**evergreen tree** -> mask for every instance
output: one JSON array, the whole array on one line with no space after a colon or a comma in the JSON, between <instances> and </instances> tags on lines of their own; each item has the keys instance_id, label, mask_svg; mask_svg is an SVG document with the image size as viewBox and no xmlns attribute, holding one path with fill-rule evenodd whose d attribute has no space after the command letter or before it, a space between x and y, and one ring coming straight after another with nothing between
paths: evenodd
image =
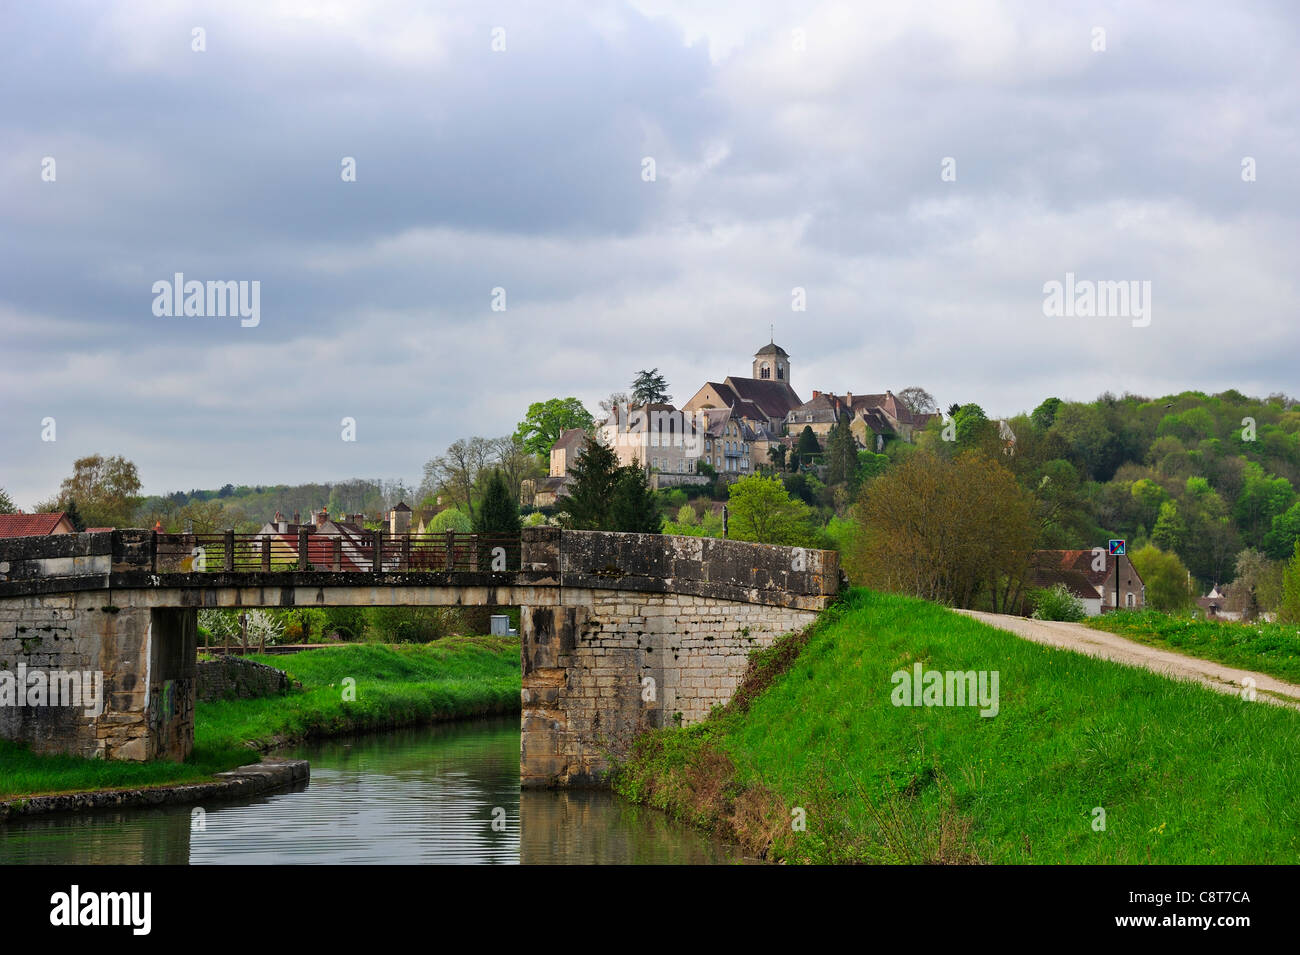
<instances>
[{"instance_id":1,"label":"evergreen tree","mask_svg":"<svg viewBox=\"0 0 1300 955\"><path fill-rule=\"evenodd\" d=\"M608 528L610 521L610 509L614 491L621 475L614 451L599 440L590 440L575 464L570 467L572 479L568 495L560 507L570 515L570 526L575 529L599 530Z\"/></svg>"},{"instance_id":2,"label":"evergreen tree","mask_svg":"<svg viewBox=\"0 0 1300 955\"><path fill-rule=\"evenodd\" d=\"M821 451L821 447L815 434L810 426L806 425L799 437L796 447L796 452L794 466L799 466L808 462L807 456L819 454Z\"/></svg>"},{"instance_id":3,"label":"evergreen tree","mask_svg":"<svg viewBox=\"0 0 1300 955\"><path fill-rule=\"evenodd\" d=\"M63 509L67 518L77 532L83 532L87 526L78 509L75 499L68 499Z\"/></svg>"},{"instance_id":4,"label":"evergreen tree","mask_svg":"<svg viewBox=\"0 0 1300 955\"><path fill-rule=\"evenodd\" d=\"M483 498L475 517L474 528L476 533L497 536L510 536L519 535L521 528L521 521L517 504L509 490L500 469L494 469L488 479Z\"/></svg>"},{"instance_id":5,"label":"evergreen tree","mask_svg":"<svg viewBox=\"0 0 1300 955\"><path fill-rule=\"evenodd\" d=\"M16 506L4 488L0 488L0 514L12 514L16 512Z\"/></svg>"},{"instance_id":6,"label":"evergreen tree","mask_svg":"<svg viewBox=\"0 0 1300 955\"><path fill-rule=\"evenodd\" d=\"M610 529L623 532L657 534L661 532L662 522L654 492L650 487L642 468L634 462L631 466L621 469L610 505Z\"/></svg>"},{"instance_id":7,"label":"evergreen tree","mask_svg":"<svg viewBox=\"0 0 1300 955\"><path fill-rule=\"evenodd\" d=\"M667 392L667 383L663 375L659 374L657 367L648 371L644 370L638 372L632 384L632 401L638 405L649 403L666 403L671 401L671 397Z\"/></svg>"},{"instance_id":8,"label":"evergreen tree","mask_svg":"<svg viewBox=\"0 0 1300 955\"><path fill-rule=\"evenodd\" d=\"M856 479L857 453L856 444L850 430L849 419L841 415L828 434L826 448L826 463L828 467L827 481L830 485L852 482Z\"/></svg>"}]
</instances>

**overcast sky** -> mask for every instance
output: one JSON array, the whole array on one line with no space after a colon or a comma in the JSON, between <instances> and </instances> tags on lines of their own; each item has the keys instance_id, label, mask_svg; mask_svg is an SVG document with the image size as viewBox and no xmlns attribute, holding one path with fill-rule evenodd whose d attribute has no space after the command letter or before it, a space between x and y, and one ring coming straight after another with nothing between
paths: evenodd
<instances>
[{"instance_id":1,"label":"overcast sky","mask_svg":"<svg viewBox=\"0 0 1300 955\"><path fill-rule=\"evenodd\" d=\"M369 477L419 479L422 463L459 436L508 434L532 401L577 394L591 408L643 368L658 366L682 402L706 380L744 373L770 332L790 354L795 389L876 392L920 383L946 404L977 400L993 415L1030 410L1048 395L1087 400L1106 390L1155 395L1185 389L1297 392L1300 135L1300 9L1292 3L1015 3L833 4L649 0L561 3L252 2L78 4L3 2L0 42L0 482L23 508L53 494L75 458L95 451L134 459L147 491ZM261 282L260 319L155 316L153 284L180 271L187 279ZM1151 282L1149 325L1123 316L1045 316L1044 284L1076 279ZM341 440L343 417L356 418L356 442ZM806 289L807 311L792 310L793 288ZM355 158L356 182L342 180L343 157ZM44 418L55 418L56 441L41 441ZM492 311L493 288L505 289L506 311Z\"/></svg>"}]
</instances>

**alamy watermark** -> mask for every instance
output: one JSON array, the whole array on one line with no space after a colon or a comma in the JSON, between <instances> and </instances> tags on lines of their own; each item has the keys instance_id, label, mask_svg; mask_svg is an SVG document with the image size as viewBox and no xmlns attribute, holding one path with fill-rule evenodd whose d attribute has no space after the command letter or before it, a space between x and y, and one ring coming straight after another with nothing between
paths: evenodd
<instances>
[{"instance_id":1,"label":"alamy watermark","mask_svg":"<svg viewBox=\"0 0 1300 955\"><path fill-rule=\"evenodd\" d=\"M153 283L152 290L155 296L152 307L153 315L160 317L241 317L241 327L257 327L260 323L260 280L211 281L185 280L183 273L177 272L171 281L160 280Z\"/></svg>"},{"instance_id":2,"label":"alamy watermark","mask_svg":"<svg viewBox=\"0 0 1300 955\"><path fill-rule=\"evenodd\" d=\"M1043 285L1043 314L1048 317L1119 317L1132 319L1132 327L1148 327L1151 322L1151 280L1128 280L1110 281L1076 280L1074 272L1066 272L1065 281L1050 280Z\"/></svg>"},{"instance_id":3,"label":"alamy watermark","mask_svg":"<svg viewBox=\"0 0 1300 955\"><path fill-rule=\"evenodd\" d=\"M937 706L950 707L959 706L980 707L980 717L993 717L999 713L999 671L951 671L925 670L918 661L911 671L899 670L892 674L890 682L896 685L890 696L894 706Z\"/></svg>"},{"instance_id":4,"label":"alamy watermark","mask_svg":"<svg viewBox=\"0 0 1300 955\"><path fill-rule=\"evenodd\" d=\"M147 891L98 892L81 890L78 884L72 884L68 892L56 892L50 898L51 910L49 918L51 926L62 927L92 926L129 927L135 936L150 935L152 893Z\"/></svg>"},{"instance_id":5,"label":"alamy watermark","mask_svg":"<svg viewBox=\"0 0 1300 955\"><path fill-rule=\"evenodd\" d=\"M104 676L102 671L78 671L29 669L26 664L19 663L16 671L0 670L0 707L56 706L81 707L86 717L97 717L103 712L104 702L103 684Z\"/></svg>"}]
</instances>

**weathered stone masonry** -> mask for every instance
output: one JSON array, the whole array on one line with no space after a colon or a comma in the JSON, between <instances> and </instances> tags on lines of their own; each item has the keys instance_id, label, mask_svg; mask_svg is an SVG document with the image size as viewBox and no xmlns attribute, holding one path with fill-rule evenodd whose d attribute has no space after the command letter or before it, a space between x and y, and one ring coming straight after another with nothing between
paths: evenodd
<instances>
[{"instance_id":1,"label":"weathered stone masonry","mask_svg":"<svg viewBox=\"0 0 1300 955\"><path fill-rule=\"evenodd\" d=\"M80 708L0 708L0 736L28 742L38 751L131 759L182 758L192 749L196 672L196 610L201 607L382 606L521 606L522 716L521 779L525 787L595 784L641 729L698 721L731 696L744 673L749 652L809 623L834 597L839 575L836 554L722 540L529 528L522 533L520 570L509 572L336 572L309 570L231 573L157 573L157 556L170 542L141 531L0 540L0 669L33 668L103 671L106 697L104 713L89 719Z\"/></svg>"},{"instance_id":2,"label":"weathered stone masonry","mask_svg":"<svg viewBox=\"0 0 1300 955\"><path fill-rule=\"evenodd\" d=\"M560 565L561 598L559 607L525 607L521 614L523 669L523 737L521 751L521 784L526 787L598 784L613 760L626 754L635 735L646 729L694 723L731 698L746 669L750 651L770 645L780 635L805 627L828 602L839 577L835 554L704 539L566 532L561 553L552 556Z\"/></svg>"},{"instance_id":3,"label":"weathered stone masonry","mask_svg":"<svg viewBox=\"0 0 1300 955\"><path fill-rule=\"evenodd\" d=\"M0 737L27 741L36 753L70 752L85 756L135 760L160 758L183 759L193 747L196 634L195 612L165 608L115 607L107 591L0 601L0 671L17 673L21 663L29 670L101 673L103 684L102 713L91 718L82 706L0 706Z\"/></svg>"}]
</instances>

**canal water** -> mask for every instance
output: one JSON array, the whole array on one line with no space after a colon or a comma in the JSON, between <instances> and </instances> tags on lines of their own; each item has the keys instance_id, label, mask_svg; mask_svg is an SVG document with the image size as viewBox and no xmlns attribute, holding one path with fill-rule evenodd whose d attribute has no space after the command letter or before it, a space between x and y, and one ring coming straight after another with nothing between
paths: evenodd
<instances>
[{"instance_id":1,"label":"canal water","mask_svg":"<svg viewBox=\"0 0 1300 955\"><path fill-rule=\"evenodd\" d=\"M605 791L519 791L519 720L514 717L388 732L301 745L276 754L311 761L310 783L241 801L84 814L60 814L0 824L0 864L43 863L124 864L330 863L607 864L715 864L742 860L738 850L652 810L635 806Z\"/></svg>"}]
</instances>

